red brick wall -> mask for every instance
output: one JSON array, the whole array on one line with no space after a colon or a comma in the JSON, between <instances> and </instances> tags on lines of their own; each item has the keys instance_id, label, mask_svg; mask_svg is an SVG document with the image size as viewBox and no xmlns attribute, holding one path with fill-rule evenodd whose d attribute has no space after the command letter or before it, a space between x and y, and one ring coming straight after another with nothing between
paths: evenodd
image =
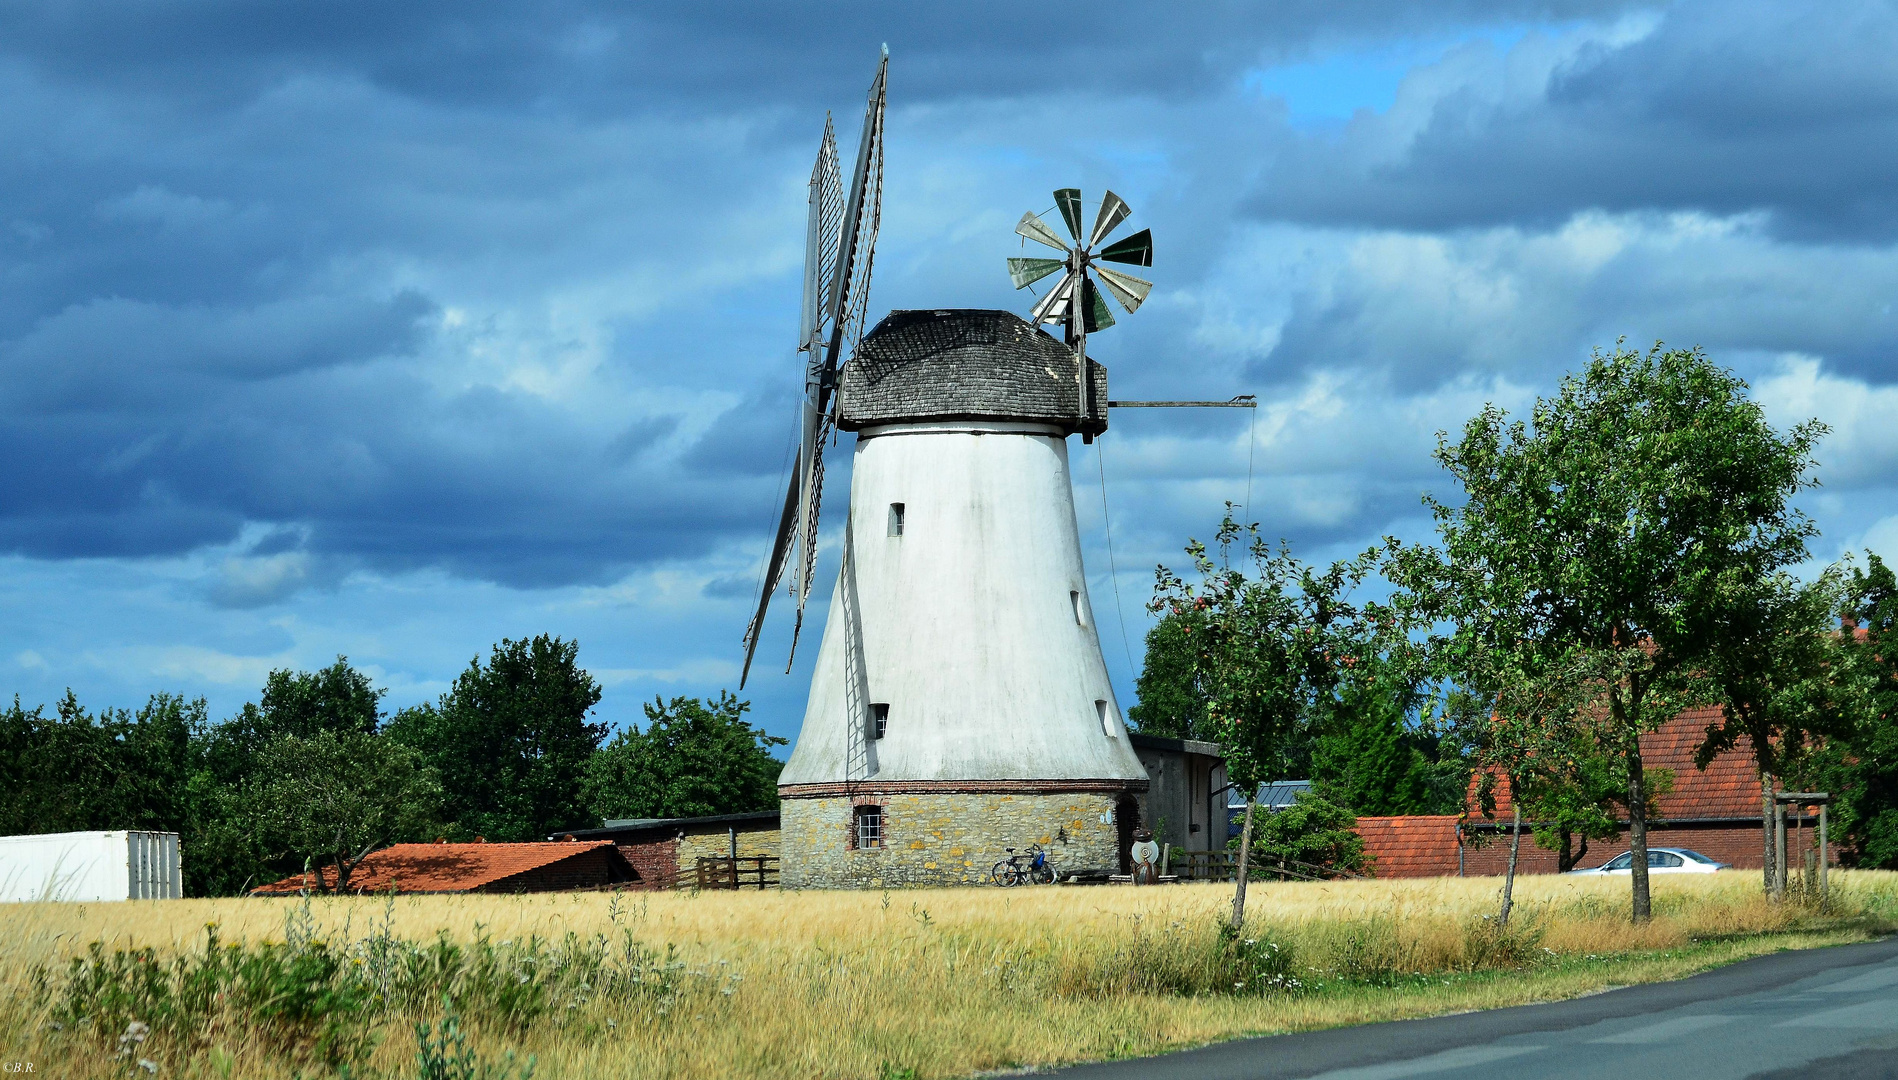
<instances>
[{"instance_id":1,"label":"red brick wall","mask_svg":"<svg viewBox=\"0 0 1898 1080\"><path fill-rule=\"evenodd\" d=\"M1677 847L1690 849L1738 868L1759 869L1763 864L1762 836L1758 824L1684 824L1650 828L1648 839L1649 847ZM1509 853L1507 832L1495 835L1486 848L1465 847L1465 874L1471 876L1504 874ZM1518 873L1554 873L1557 869L1556 855L1537 846L1525 827L1518 869ZM1612 841L1592 841L1579 866L1589 868L1599 866L1630 848L1624 831L1621 837Z\"/></svg>"},{"instance_id":2,"label":"red brick wall","mask_svg":"<svg viewBox=\"0 0 1898 1080\"><path fill-rule=\"evenodd\" d=\"M637 842L621 840L616 842L621 853L633 867L637 877L630 887L637 889L646 888L670 888L678 872L677 852L678 842L676 838Z\"/></svg>"},{"instance_id":3,"label":"red brick wall","mask_svg":"<svg viewBox=\"0 0 1898 1080\"><path fill-rule=\"evenodd\" d=\"M1374 857L1375 876L1382 878L1449 876L1459 873L1455 816L1411 816L1407 817L1360 817L1356 828L1365 841L1366 853ZM1717 822L1713 823L1680 823L1650 828L1649 847L1678 847L1693 850L1741 869L1759 869L1764 862L1760 827L1754 823ZM1506 871L1510 841L1506 832L1487 832L1486 846L1464 845L1460 871L1466 876L1503 875ZM1559 869L1556 854L1539 847L1525 825L1519 855L1518 874L1553 874ZM1628 849L1625 830L1618 840L1591 842L1580 867L1595 868ZM1797 864L1802 842L1789 825L1789 847ZM1802 843L1812 845L1812 823L1808 823Z\"/></svg>"}]
</instances>

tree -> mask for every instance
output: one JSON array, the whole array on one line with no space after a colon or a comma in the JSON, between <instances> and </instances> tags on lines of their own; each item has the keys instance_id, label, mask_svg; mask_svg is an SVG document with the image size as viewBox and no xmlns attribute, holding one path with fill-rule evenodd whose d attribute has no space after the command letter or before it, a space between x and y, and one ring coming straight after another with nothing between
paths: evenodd
<instances>
[{"instance_id":1,"label":"tree","mask_svg":"<svg viewBox=\"0 0 1898 1080\"><path fill-rule=\"evenodd\" d=\"M284 857L273 858L256 831L247 796L259 774L262 750L284 736L308 738L324 732L340 735L375 733L380 721L382 692L340 654L332 665L314 672L279 669L269 672L257 703L246 702L236 715L216 725L201 728L191 741L189 773L181 787L188 805L186 830L182 837L187 886L198 895L232 895L294 869Z\"/></svg>"},{"instance_id":2,"label":"tree","mask_svg":"<svg viewBox=\"0 0 1898 1080\"><path fill-rule=\"evenodd\" d=\"M386 691L374 688L367 676L353 668L343 654L330 666L313 673L280 669L269 672L258 704L246 703L236 716L219 725L205 750L204 763L220 783L239 784L251 774L257 754L268 744L287 734L306 738L324 731L339 733L374 733L381 722L380 702Z\"/></svg>"},{"instance_id":3,"label":"tree","mask_svg":"<svg viewBox=\"0 0 1898 1080\"><path fill-rule=\"evenodd\" d=\"M1430 799L1430 763L1419 746L1420 739L1408 720L1420 703L1417 691L1397 674L1393 665L1368 652L1339 681L1337 695L1313 745L1310 776L1321 795L1362 815L1385 816L1427 812Z\"/></svg>"},{"instance_id":4,"label":"tree","mask_svg":"<svg viewBox=\"0 0 1898 1080\"><path fill-rule=\"evenodd\" d=\"M1251 859L1261 866L1276 866L1282 875L1307 878L1316 872L1361 873L1366 867L1363 839L1355 832L1356 818L1349 809L1308 792L1298 793L1291 807L1266 815L1256 824L1252 839Z\"/></svg>"},{"instance_id":5,"label":"tree","mask_svg":"<svg viewBox=\"0 0 1898 1080\"><path fill-rule=\"evenodd\" d=\"M1533 694L1550 692L1563 678L1588 691L1573 711L1545 713L1550 724L1571 725L1624 763L1632 849L1632 918L1644 923L1651 912L1646 862L1648 794L1639 739L1688 707L1718 695L1707 674L1724 633L1722 599L1734 590L1804 560L1813 525L1789 505L1790 496L1810 485L1811 447L1825 428L1812 421L1783 436L1770 426L1738 377L1711 364L1699 350L1665 350L1659 345L1644 355L1620 349L1595 355L1582 373L1566 377L1555 397L1537 400L1529 427L1492 405L1470 421L1456 444L1441 436L1436 457L1462 486L1466 499L1457 506L1428 497L1443 549L1409 548L1393 560L1392 574L1422 610L1455 624L1441 655L1473 687L1490 694L1496 673Z\"/></svg>"},{"instance_id":6,"label":"tree","mask_svg":"<svg viewBox=\"0 0 1898 1080\"><path fill-rule=\"evenodd\" d=\"M770 747L787 745L788 740L767 734L742 719L751 706L724 691L709 706L698 698L678 697L644 706L647 724L644 730L625 730L593 756L587 770L587 802L594 816L602 818L666 818L765 811L778 807L776 783L784 764L771 756Z\"/></svg>"},{"instance_id":7,"label":"tree","mask_svg":"<svg viewBox=\"0 0 1898 1080\"><path fill-rule=\"evenodd\" d=\"M1722 615L1728 629L1717 638L1708 667L1722 700L1721 718L1709 727L1695 758L1702 769L1717 755L1734 749L1742 738L1748 742L1761 786L1765 891L1777 895L1786 883L1777 880L1773 801L1776 778L1797 765L1816 740L1850 734L1843 721L1855 712L1862 682L1858 674L1877 667L1872 651L1843 649L1835 615L1845 603L1844 578L1837 567L1827 569L1815 582L1802 583L1784 571L1737 583L1723 598Z\"/></svg>"},{"instance_id":8,"label":"tree","mask_svg":"<svg viewBox=\"0 0 1898 1080\"><path fill-rule=\"evenodd\" d=\"M1339 671L1365 650L1366 627L1378 624L1379 608L1362 611L1347 599L1375 563L1374 550L1320 572L1296 560L1285 543L1273 550L1254 525L1235 523L1230 503L1217 536L1220 554L1216 562L1201 541L1190 541L1187 550L1200 580L1196 585L1159 566L1150 612L1182 618L1181 633L1191 639L1192 681L1203 702L1204 736L1223 745L1229 775L1242 790L1253 792L1260 780L1283 777L1291 750L1310 730L1310 721L1337 683ZM1243 926L1246 876L1255 808L1250 796L1240 843L1240 856L1231 925ZM1242 540L1256 576L1250 577L1231 565L1231 547Z\"/></svg>"},{"instance_id":9,"label":"tree","mask_svg":"<svg viewBox=\"0 0 1898 1080\"><path fill-rule=\"evenodd\" d=\"M1558 872L1567 873L1586 859L1590 841L1618 839L1620 828L1616 810L1628 788L1625 769L1616 758L1599 753L1592 744L1577 738L1566 747L1554 746L1536 767L1525 770L1514 798L1520 799L1538 845L1558 855ZM1654 798L1666 790L1660 770L1650 770L1647 774L1651 813Z\"/></svg>"},{"instance_id":10,"label":"tree","mask_svg":"<svg viewBox=\"0 0 1898 1080\"><path fill-rule=\"evenodd\" d=\"M184 816L184 794L190 739L205 726L203 700L189 702L170 694L155 694L136 713L123 709L88 712L69 689L49 719L41 707L24 711L18 700L0 715L0 781L6 784L7 798L0 801L0 833L30 833L116 829L178 829Z\"/></svg>"},{"instance_id":11,"label":"tree","mask_svg":"<svg viewBox=\"0 0 1898 1080\"><path fill-rule=\"evenodd\" d=\"M248 799L254 822L272 849L314 862L319 870L326 863L335 868L334 890L344 892L355 868L368 853L399 839L420 839L435 822L443 794L438 780L415 750L373 733L320 731L310 736L282 735L259 752L257 774Z\"/></svg>"},{"instance_id":12,"label":"tree","mask_svg":"<svg viewBox=\"0 0 1898 1080\"><path fill-rule=\"evenodd\" d=\"M1836 638L1841 666L1848 666L1859 687L1831 736L1787 772L1797 775L1801 787L1815 787L1835 794L1834 813L1843 857L1863 868L1898 869L1898 578L1880 556L1868 552L1868 565L1862 570L1853 566L1847 583L1845 612L1852 631Z\"/></svg>"},{"instance_id":13,"label":"tree","mask_svg":"<svg viewBox=\"0 0 1898 1080\"><path fill-rule=\"evenodd\" d=\"M1198 540L1186 547L1200 580L1190 584L1163 566L1157 569L1155 591L1148 610L1179 620L1203 713L1202 736L1222 744L1230 776L1243 788L1286 776L1286 764L1299 740L1309 735L1314 717L1329 712L1329 697L1352 658L1366 650L1366 615L1348 597L1375 563L1371 552L1320 571L1295 559L1284 544L1274 550L1253 526L1233 521L1229 509L1216 538L1220 549L1217 561ZM1231 565L1231 548L1240 542L1253 565L1253 577Z\"/></svg>"},{"instance_id":14,"label":"tree","mask_svg":"<svg viewBox=\"0 0 1898 1080\"><path fill-rule=\"evenodd\" d=\"M508 841L537 840L555 832L596 823L581 790L588 762L606 733L606 725L587 719L602 695L599 686L577 663L578 644L542 634L530 640L504 640L495 646L485 667L477 657L438 703L405 709L390 719L386 730L392 738L418 750L438 772L447 795L445 812L461 833Z\"/></svg>"},{"instance_id":15,"label":"tree","mask_svg":"<svg viewBox=\"0 0 1898 1080\"><path fill-rule=\"evenodd\" d=\"M1146 636L1142 670L1135 685L1138 702L1128 709L1128 720L1141 733L1173 738L1206 739L1204 701L1197 684L1193 647L1192 624L1203 622L1190 607L1177 613L1168 612L1151 627Z\"/></svg>"}]
</instances>

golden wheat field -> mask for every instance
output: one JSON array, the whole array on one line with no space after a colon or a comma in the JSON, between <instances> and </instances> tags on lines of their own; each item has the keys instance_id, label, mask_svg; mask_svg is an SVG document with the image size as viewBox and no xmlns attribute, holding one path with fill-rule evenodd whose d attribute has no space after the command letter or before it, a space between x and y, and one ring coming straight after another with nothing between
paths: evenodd
<instances>
[{"instance_id":1,"label":"golden wheat field","mask_svg":"<svg viewBox=\"0 0 1898 1080\"><path fill-rule=\"evenodd\" d=\"M474 1076L477 1063L534 1062L534 1076L935 1078L1156 1052L1230 1037L1546 1000L1678 975L1757 953L1864 939L1898 916L1898 873L1836 872L1829 905L1766 902L1755 873L1655 878L1656 919L1641 928L1628 924L1625 879L1523 878L1511 931L1495 929L1496 878L1253 884L1244 935L1221 935L1231 885L856 892L577 894L198 900L75 905L13 904L1 911L0 1059L32 1063L42 1076L284 1077L340 1074L435 1078Z\"/></svg>"}]
</instances>

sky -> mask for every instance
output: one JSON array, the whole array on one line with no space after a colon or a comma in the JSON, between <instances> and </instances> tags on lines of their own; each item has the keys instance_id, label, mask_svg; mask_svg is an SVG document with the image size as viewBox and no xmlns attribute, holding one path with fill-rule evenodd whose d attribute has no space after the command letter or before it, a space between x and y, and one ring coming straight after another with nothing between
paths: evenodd
<instances>
[{"instance_id":1,"label":"sky","mask_svg":"<svg viewBox=\"0 0 1898 1080\"><path fill-rule=\"evenodd\" d=\"M611 725L639 723L644 701L736 689L743 633L779 504L802 369L795 348L807 179L827 111L852 147L879 46L890 48L887 179L869 308L1030 306L1004 272L1021 212L1052 207L1055 187L1118 192L1155 237L1154 294L1140 311L1089 341L1118 398L1259 398L1259 410L1123 411L1093 447L1070 440L1077 512L1104 652L1124 707L1132 702L1155 567L1214 530L1228 500L1309 560L1342 557L1388 535L1427 540L1421 493L1455 495L1430 451L1488 402L1518 414L1601 347L1696 344L1747 380L1775 425L1821 419L1814 560L1898 546L1898 9L1888 3L1321 2L1156 4L954 4L283 3L52 1L0 6L0 675L28 708L72 691L89 707L135 707L158 690L202 697L228 717L278 668L315 669L344 654L402 706L433 699L498 640L546 633L577 640ZM774 613L746 694L767 731L796 735L839 545L833 524L805 648L784 675L789 619ZM833 506L847 483L848 441L832 456Z\"/></svg>"}]
</instances>

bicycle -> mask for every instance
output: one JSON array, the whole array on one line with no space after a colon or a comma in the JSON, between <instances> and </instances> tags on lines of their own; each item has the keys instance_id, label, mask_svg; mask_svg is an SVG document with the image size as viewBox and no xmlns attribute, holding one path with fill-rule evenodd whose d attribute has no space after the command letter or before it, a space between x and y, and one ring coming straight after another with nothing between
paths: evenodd
<instances>
[{"instance_id":1,"label":"bicycle","mask_svg":"<svg viewBox=\"0 0 1898 1080\"><path fill-rule=\"evenodd\" d=\"M999 887L1013 887L1024 883L1037 884L1052 884L1057 877L1048 862L1047 852L1037 844L1031 846L1025 854L1014 854L1016 849L1011 847L1003 849L1010 853L1009 857L993 865L991 872L992 881Z\"/></svg>"}]
</instances>

